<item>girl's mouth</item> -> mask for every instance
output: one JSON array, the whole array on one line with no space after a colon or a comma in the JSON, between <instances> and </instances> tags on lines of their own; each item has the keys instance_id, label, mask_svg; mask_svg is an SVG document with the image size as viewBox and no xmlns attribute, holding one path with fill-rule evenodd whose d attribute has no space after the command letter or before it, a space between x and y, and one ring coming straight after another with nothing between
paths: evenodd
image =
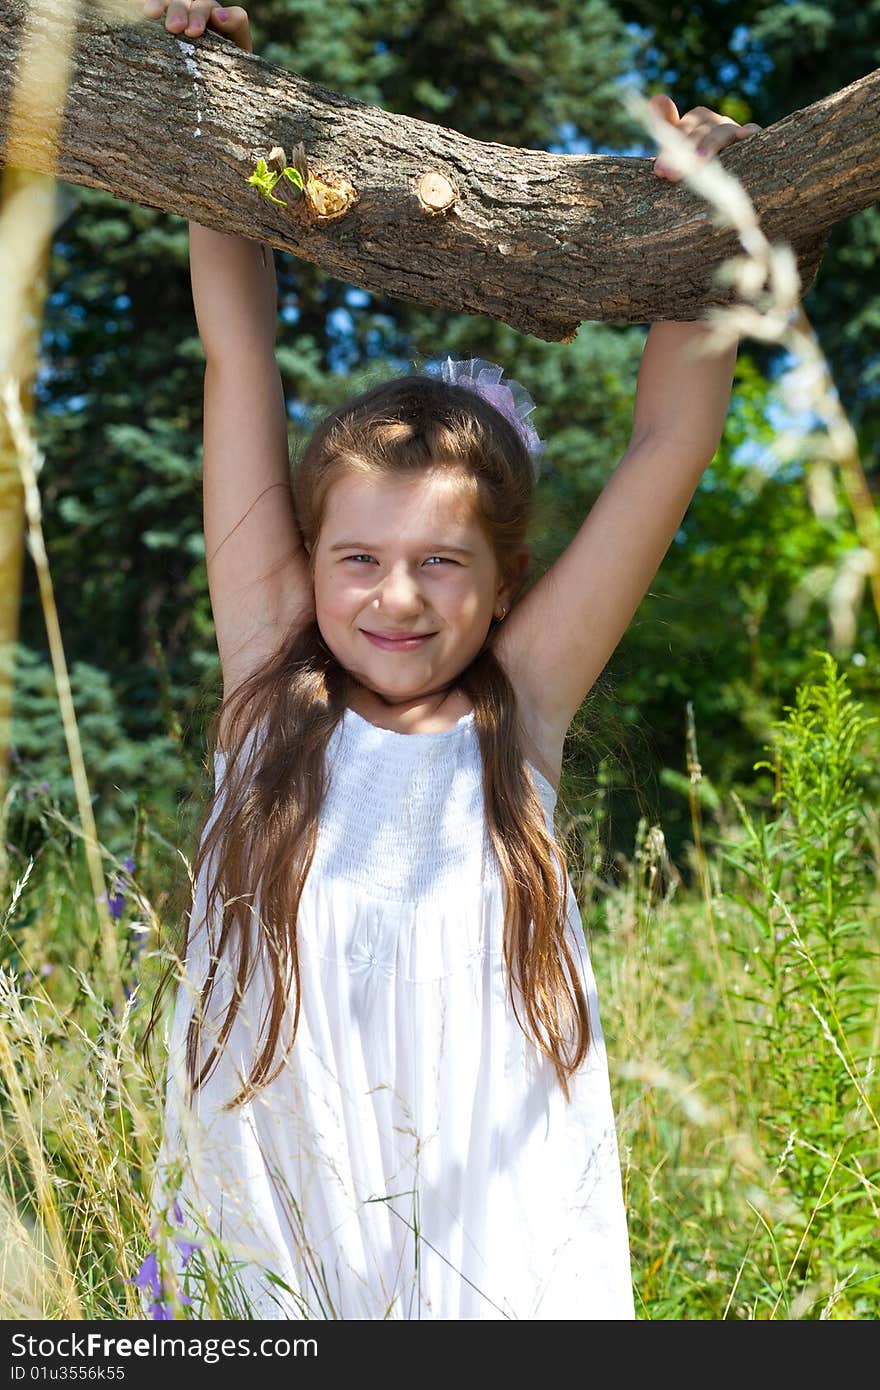
<instances>
[{"instance_id":1,"label":"girl's mouth","mask_svg":"<svg viewBox=\"0 0 880 1390\"><path fill-rule=\"evenodd\" d=\"M416 634L389 634L375 633L365 630L361 630L364 636L372 643L381 649L391 651L411 651L421 646L429 640L436 633Z\"/></svg>"}]
</instances>

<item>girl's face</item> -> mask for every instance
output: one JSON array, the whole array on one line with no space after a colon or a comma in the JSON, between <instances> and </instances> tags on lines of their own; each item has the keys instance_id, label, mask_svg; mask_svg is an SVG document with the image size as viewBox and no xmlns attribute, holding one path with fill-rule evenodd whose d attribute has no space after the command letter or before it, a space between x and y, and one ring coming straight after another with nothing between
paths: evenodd
<instances>
[{"instance_id":1,"label":"girl's face","mask_svg":"<svg viewBox=\"0 0 880 1390\"><path fill-rule=\"evenodd\" d=\"M511 586L504 583L492 548L475 515L474 507L454 477L436 471L411 478L370 479L353 476L339 478L329 489L323 525L314 548L313 563L316 616L324 641L337 660L359 683L389 703L399 704L448 689L481 648L492 620L509 600Z\"/></svg>"}]
</instances>

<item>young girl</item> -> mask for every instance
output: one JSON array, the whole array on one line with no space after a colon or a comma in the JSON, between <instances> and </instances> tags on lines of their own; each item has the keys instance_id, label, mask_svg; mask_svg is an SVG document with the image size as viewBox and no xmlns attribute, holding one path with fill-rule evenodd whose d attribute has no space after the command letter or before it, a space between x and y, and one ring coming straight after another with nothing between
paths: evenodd
<instances>
[{"instance_id":1,"label":"young girl","mask_svg":"<svg viewBox=\"0 0 880 1390\"><path fill-rule=\"evenodd\" d=\"M540 442L526 418L533 403L492 364L445 362L440 376L417 372L375 387L336 410L317 428L291 474L281 382L275 360L276 297L273 261L254 244L191 225L191 269L196 316L205 351L204 516L208 575L225 691L212 734L216 789L194 866L195 895L170 1038L160 1205L199 1224L204 1254L214 1236L232 1258L246 1313L262 1318L627 1319L635 1315L611 1094L592 971L553 821L564 739L574 714L614 650L666 552L720 439L736 354L692 356L704 326L669 322L651 327L640 370L631 443L585 523L554 566L517 602L528 554L527 535ZM251 50L247 13L202 0L147 0L143 10L189 40L211 27ZM700 107L682 118L679 128L707 154L750 132ZM659 97L657 106L678 124L674 103Z\"/></svg>"}]
</instances>

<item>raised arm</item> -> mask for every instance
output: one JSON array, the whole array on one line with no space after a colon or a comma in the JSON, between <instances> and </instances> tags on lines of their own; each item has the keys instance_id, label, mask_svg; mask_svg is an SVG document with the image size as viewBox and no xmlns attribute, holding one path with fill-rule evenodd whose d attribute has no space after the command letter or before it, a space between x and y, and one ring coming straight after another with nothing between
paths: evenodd
<instances>
[{"instance_id":1,"label":"raised arm","mask_svg":"<svg viewBox=\"0 0 880 1390\"><path fill-rule=\"evenodd\" d=\"M226 697L275 650L286 633L309 618L314 610L311 580L290 490L286 408L274 350L277 321L277 290L273 253L256 243L210 230L190 221L190 267L195 314L205 353L203 503L207 574ZM142 0L145 18L162 20L167 31L193 39L209 28L250 52L252 45L247 11L237 5L220 10L214 0Z\"/></svg>"},{"instance_id":2,"label":"raised arm","mask_svg":"<svg viewBox=\"0 0 880 1390\"><path fill-rule=\"evenodd\" d=\"M218 647L222 664L225 696L272 653L291 627L307 620L313 611L312 585L291 496L285 402L275 355L276 285L273 253L254 243L190 224L191 276L196 317L205 352L203 501L207 572Z\"/></svg>"},{"instance_id":3,"label":"raised arm","mask_svg":"<svg viewBox=\"0 0 880 1390\"><path fill-rule=\"evenodd\" d=\"M737 349L719 355L694 355L708 330L704 323L663 322L651 326L640 367L630 444L590 512L566 550L516 606L498 632L494 647L516 690L524 730L537 763L555 781L559 774L565 736L574 714L618 644L678 530L701 477L719 445L729 401Z\"/></svg>"},{"instance_id":4,"label":"raised arm","mask_svg":"<svg viewBox=\"0 0 880 1390\"><path fill-rule=\"evenodd\" d=\"M650 327L639 372L630 444L569 546L508 616L492 643L516 690L527 754L554 782L559 778L564 740L572 718L618 644L678 530L702 475L719 445L728 408L736 357L735 345L719 354L704 349L710 327L702 322L660 322ZM657 113L690 141L699 154L708 157L761 129L752 123L744 126L701 106L680 117L672 98L658 94L650 99ZM675 180L679 175L657 158L654 174Z\"/></svg>"}]
</instances>

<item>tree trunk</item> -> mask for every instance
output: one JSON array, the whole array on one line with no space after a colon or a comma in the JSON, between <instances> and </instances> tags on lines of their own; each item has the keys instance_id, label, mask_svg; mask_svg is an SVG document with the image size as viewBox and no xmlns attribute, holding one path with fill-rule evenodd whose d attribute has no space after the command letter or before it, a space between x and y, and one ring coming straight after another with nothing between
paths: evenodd
<instances>
[{"instance_id":1,"label":"tree trunk","mask_svg":"<svg viewBox=\"0 0 880 1390\"><path fill-rule=\"evenodd\" d=\"M52 43L53 28L71 0L0 0L0 144L4 162L92 187L292 252L348 284L457 312L484 314L544 340L570 340L582 320L634 323L699 317L708 304L730 303L734 291L712 283L719 263L740 250L735 232L714 226L712 211L687 188L656 179L650 158L561 155L476 141L453 131L380 110L276 68L211 33L194 42L173 37L157 22L111 23L100 8L81 4L72 74L57 151L50 133L62 99L45 92L31 102L26 121L10 131L16 51L27 19ZM720 160L744 184L770 241L787 241L796 251L804 292L815 277L829 228L880 196L880 69L723 152ZM301 141L311 177L304 197L285 179L274 191L291 201L279 206L247 183L259 159L278 146L288 154Z\"/></svg>"}]
</instances>

